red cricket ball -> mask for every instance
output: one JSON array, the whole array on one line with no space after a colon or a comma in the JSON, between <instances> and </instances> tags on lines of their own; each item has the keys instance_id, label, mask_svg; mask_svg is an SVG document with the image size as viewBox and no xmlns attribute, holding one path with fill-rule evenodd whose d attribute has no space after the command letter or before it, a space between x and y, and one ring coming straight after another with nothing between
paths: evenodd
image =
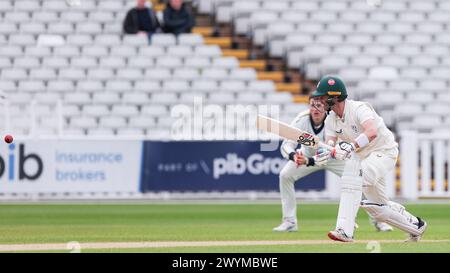
<instances>
[{"instance_id":1,"label":"red cricket ball","mask_svg":"<svg viewBox=\"0 0 450 273\"><path fill-rule=\"evenodd\" d=\"M4 137L4 141L7 143L12 143L13 141L13 137L11 135L7 135Z\"/></svg>"}]
</instances>

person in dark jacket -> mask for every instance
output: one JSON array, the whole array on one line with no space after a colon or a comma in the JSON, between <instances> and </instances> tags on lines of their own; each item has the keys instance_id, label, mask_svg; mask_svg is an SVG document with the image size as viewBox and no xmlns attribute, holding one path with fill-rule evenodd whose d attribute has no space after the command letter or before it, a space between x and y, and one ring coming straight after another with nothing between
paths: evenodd
<instances>
[{"instance_id":1,"label":"person in dark jacket","mask_svg":"<svg viewBox=\"0 0 450 273\"><path fill-rule=\"evenodd\" d=\"M151 34L155 33L158 29L160 27L157 19L155 14L152 9L145 6L146 0L137 0L137 6L128 11L123 24L123 29L124 33L129 34L148 34L150 39Z\"/></svg>"},{"instance_id":2,"label":"person in dark jacket","mask_svg":"<svg viewBox=\"0 0 450 273\"><path fill-rule=\"evenodd\" d=\"M163 30L167 33L172 33L176 35L183 33L189 33L194 26L195 22L194 16L190 8L181 0L169 0L169 1L163 13L164 25Z\"/></svg>"}]
</instances>

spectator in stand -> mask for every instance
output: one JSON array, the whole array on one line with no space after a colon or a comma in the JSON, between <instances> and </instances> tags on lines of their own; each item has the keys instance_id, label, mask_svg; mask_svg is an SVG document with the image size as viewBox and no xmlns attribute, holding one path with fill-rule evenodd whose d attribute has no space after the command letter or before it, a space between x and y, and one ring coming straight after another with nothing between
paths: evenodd
<instances>
[{"instance_id":1,"label":"spectator in stand","mask_svg":"<svg viewBox=\"0 0 450 273\"><path fill-rule=\"evenodd\" d=\"M163 13L164 26L163 27L164 32L168 33L172 33L176 35L183 33L190 33L195 24L195 19L193 14L190 8L181 0L169 0L165 9Z\"/></svg>"},{"instance_id":2,"label":"spectator in stand","mask_svg":"<svg viewBox=\"0 0 450 273\"><path fill-rule=\"evenodd\" d=\"M153 10L146 6L146 0L137 0L137 6L128 11L123 24L123 29L124 33L129 34L141 34L148 35L150 41L150 39L152 34L158 31L160 27L159 23Z\"/></svg>"}]
</instances>

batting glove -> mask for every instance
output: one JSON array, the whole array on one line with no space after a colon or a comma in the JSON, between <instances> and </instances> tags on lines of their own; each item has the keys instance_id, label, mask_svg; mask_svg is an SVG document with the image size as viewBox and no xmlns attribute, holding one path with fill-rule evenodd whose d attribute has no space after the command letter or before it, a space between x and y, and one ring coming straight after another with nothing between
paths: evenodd
<instances>
[{"instance_id":1,"label":"batting glove","mask_svg":"<svg viewBox=\"0 0 450 273\"><path fill-rule=\"evenodd\" d=\"M344 141L340 141L335 147L334 152L332 155L335 159L339 160L343 160L347 159L351 157L352 151L353 153L356 149L353 143L346 142Z\"/></svg>"}]
</instances>

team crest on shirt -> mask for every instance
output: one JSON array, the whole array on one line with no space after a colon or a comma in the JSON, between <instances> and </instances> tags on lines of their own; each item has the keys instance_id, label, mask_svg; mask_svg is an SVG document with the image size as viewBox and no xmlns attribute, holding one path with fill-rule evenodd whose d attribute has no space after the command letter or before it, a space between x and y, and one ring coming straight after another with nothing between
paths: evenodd
<instances>
[{"instance_id":1,"label":"team crest on shirt","mask_svg":"<svg viewBox=\"0 0 450 273\"><path fill-rule=\"evenodd\" d=\"M351 128L352 129L354 133L358 133L358 129L356 125L352 125Z\"/></svg>"}]
</instances>

